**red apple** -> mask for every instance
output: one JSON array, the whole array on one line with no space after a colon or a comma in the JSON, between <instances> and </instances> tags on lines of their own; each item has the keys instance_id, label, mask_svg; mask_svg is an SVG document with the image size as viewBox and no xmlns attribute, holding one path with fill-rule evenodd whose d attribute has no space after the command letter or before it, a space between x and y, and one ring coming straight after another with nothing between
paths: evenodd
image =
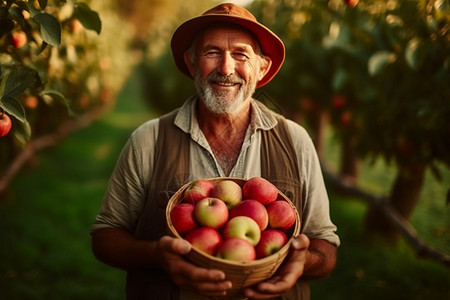
<instances>
[{"instance_id":1,"label":"red apple","mask_svg":"<svg viewBox=\"0 0 450 300\"><path fill-rule=\"evenodd\" d=\"M214 187L213 183L207 180L203 179L201 179L194 181L188 185L184 192L184 200L185 202L196 203L205 198L210 196L212 191Z\"/></svg>"},{"instance_id":2,"label":"red apple","mask_svg":"<svg viewBox=\"0 0 450 300\"><path fill-rule=\"evenodd\" d=\"M255 248L246 240L239 238L231 238L226 240L219 246L216 256L220 258L235 261L251 261L256 259L256 255Z\"/></svg>"},{"instance_id":3,"label":"red apple","mask_svg":"<svg viewBox=\"0 0 450 300\"><path fill-rule=\"evenodd\" d=\"M0 113L0 137L6 136L9 132L12 126L12 123L10 118L5 112L1 112L3 113Z\"/></svg>"},{"instance_id":4,"label":"red apple","mask_svg":"<svg viewBox=\"0 0 450 300\"><path fill-rule=\"evenodd\" d=\"M352 118L352 112L347 110L340 114L340 121L343 126L349 126L351 124Z\"/></svg>"},{"instance_id":5,"label":"red apple","mask_svg":"<svg viewBox=\"0 0 450 300\"><path fill-rule=\"evenodd\" d=\"M213 228L207 227L200 227L195 229L194 229L187 234L185 238L189 243L198 249L207 253L214 256L216 253L217 249L222 242L222 238L219 232Z\"/></svg>"},{"instance_id":6,"label":"red apple","mask_svg":"<svg viewBox=\"0 0 450 300\"><path fill-rule=\"evenodd\" d=\"M194 217L194 211L195 205L191 203L180 203L174 207L170 213L171 220L174 227L179 234L182 235L192 230L197 227L197 224Z\"/></svg>"},{"instance_id":7,"label":"red apple","mask_svg":"<svg viewBox=\"0 0 450 300\"><path fill-rule=\"evenodd\" d=\"M267 211L269 219L269 227L273 229L287 230L291 228L295 223L296 219L296 215L293 207L286 201L282 200L279 200L274 202L267 207Z\"/></svg>"},{"instance_id":8,"label":"red apple","mask_svg":"<svg viewBox=\"0 0 450 300\"><path fill-rule=\"evenodd\" d=\"M226 240L232 238L240 238L248 241L252 246L256 246L260 240L261 232L258 224L254 220L249 217L245 216L238 216L229 220L226 224L223 231L223 238Z\"/></svg>"},{"instance_id":9,"label":"red apple","mask_svg":"<svg viewBox=\"0 0 450 300\"><path fill-rule=\"evenodd\" d=\"M260 241L255 248L256 252L258 258L263 258L273 254L280 250L287 242L288 240L286 235L283 231L275 229L269 229L262 232Z\"/></svg>"},{"instance_id":10,"label":"red apple","mask_svg":"<svg viewBox=\"0 0 450 300\"><path fill-rule=\"evenodd\" d=\"M71 24L71 29L72 33L76 34L80 32L83 28L83 26L79 20L78 19L74 19L71 23L70 26Z\"/></svg>"},{"instance_id":11,"label":"red apple","mask_svg":"<svg viewBox=\"0 0 450 300\"><path fill-rule=\"evenodd\" d=\"M334 108L340 109L344 107L346 103L346 100L344 96L338 95L336 95L332 97L331 101Z\"/></svg>"},{"instance_id":12,"label":"red apple","mask_svg":"<svg viewBox=\"0 0 450 300\"><path fill-rule=\"evenodd\" d=\"M211 197L219 198L226 203L229 210L242 200L242 190L240 186L235 182L231 180L224 180L217 183L216 184L211 194Z\"/></svg>"},{"instance_id":13,"label":"red apple","mask_svg":"<svg viewBox=\"0 0 450 300\"><path fill-rule=\"evenodd\" d=\"M344 0L344 3L351 7L354 7L358 4L359 0Z\"/></svg>"},{"instance_id":14,"label":"red apple","mask_svg":"<svg viewBox=\"0 0 450 300\"><path fill-rule=\"evenodd\" d=\"M247 181L244 185L242 189L243 191L243 195L244 199L253 199L258 201L265 205L269 204L273 202L277 199L278 195L278 191L276 187L272 183L265 179L261 177L253 177Z\"/></svg>"},{"instance_id":15,"label":"red apple","mask_svg":"<svg viewBox=\"0 0 450 300\"><path fill-rule=\"evenodd\" d=\"M230 210L230 219L237 216L246 216L251 218L256 221L261 231L265 230L268 225L268 214L266 209L264 205L257 201L252 199L248 199L242 201L235 206Z\"/></svg>"},{"instance_id":16,"label":"red apple","mask_svg":"<svg viewBox=\"0 0 450 300\"><path fill-rule=\"evenodd\" d=\"M15 48L19 48L23 47L26 43L27 41L27 37L24 31L19 31L17 32L12 33L11 38L11 43Z\"/></svg>"},{"instance_id":17,"label":"red apple","mask_svg":"<svg viewBox=\"0 0 450 300\"><path fill-rule=\"evenodd\" d=\"M228 220L229 214L228 208L224 202L220 199L211 197L207 197L199 201L195 206L194 212L194 216L199 225L210 227L217 229L223 227Z\"/></svg>"}]
</instances>

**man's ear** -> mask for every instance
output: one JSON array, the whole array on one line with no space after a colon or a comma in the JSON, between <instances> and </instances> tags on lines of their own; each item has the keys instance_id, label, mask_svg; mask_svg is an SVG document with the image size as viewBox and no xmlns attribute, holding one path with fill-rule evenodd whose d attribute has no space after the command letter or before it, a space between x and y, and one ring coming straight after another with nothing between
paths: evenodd
<instances>
[{"instance_id":1,"label":"man's ear","mask_svg":"<svg viewBox=\"0 0 450 300\"><path fill-rule=\"evenodd\" d=\"M261 81L268 72L269 71L272 64L272 62L271 58L267 56L263 56L262 59L262 61L260 65L259 76L258 80Z\"/></svg>"},{"instance_id":2,"label":"man's ear","mask_svg":"<svg viewBox=\"0 0 450 300\"><path fill-rule=\"evenodd\" d=\"M188 50L184 54L184 60L185 64L187 67L192 77L196 76L195 75L195 70L192 57Z\"/></svg>"}]
</instances>

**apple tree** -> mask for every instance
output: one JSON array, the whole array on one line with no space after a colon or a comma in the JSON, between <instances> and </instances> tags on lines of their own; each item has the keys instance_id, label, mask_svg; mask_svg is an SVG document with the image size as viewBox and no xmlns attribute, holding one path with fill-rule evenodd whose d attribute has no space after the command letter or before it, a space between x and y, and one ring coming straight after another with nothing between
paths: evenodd
<instances>
[{"instance_id":1,"label":"apple tree","mask_svg":"<svg viewBox=\"0 0 450 300\"><path fill-rule=\"evenodd\" d=\"M369 58L367 71L371 78L370 87L376 92L370 97L365 97L360 109L362 115L372 119L361 122L360 135L358 149L362 155L375 158L382 157L388 162L397 165L397 174L391 190L390 203L404 218L409 219L419 198L426 172L429 168L438 180L441 176L437 166L438 162L450 166L450 123L450 20L449 3L444 1L400 1L394 5L379 5L379 11L371 14L375 29L368 30L372 25L368 20L365 29L373 43L370 48L375 49ZM371 209L368 224L382 229L388 234L392 231L375 207ZM363 13L369 15L368 7Z\"/></svg>"},{"instance_id":2,"label":"apple tree","mask_svg":"<svg viewBox=\"0 0 450 300\"><path fill-rule=\"evenodd\" d=\"M112 104L114 96L119 90L136 59L126 53L131 29L118 18L114 2L102 1L91 2L52 0L1 0L0 8L0 116L10 118L12 125L10 131L0 138L0 174L9 168L18 155L24 152L30 143L46 136L66 131L67 125L75 122L87 113L107 107ZM4 176L0 176L0 192L2 189ZM101 29L104 23L109 28L105 31ZM97 12L102 11L102 20ZM117 70L121 72L111 72Z\"/></svg>"},{"instance_id":3,"label":"apple tree","mask_svg":"<svg viewBox=\"0 0 450 300\"><path fill-rule=\"evenodd\" d=\"M48 101L58 101L69 108L68 99L61 93L55 90L50 90L45 87L48 80L46 67L52 58L53 51L52 47L59 47L61 43L63 30L79 31L82 26L100 33L101 23L97 13L93 11L84 3L76 3L71 7L72 11L65 16L63 8L67 10L65 1L58 1L50 4L46 1L2 1L0 9L1 36L0 52L2 56L1 75L1 90L0 107L3 112L13 117L15 129L13 133L16 138L23 142L29 139L31 135L31 128L25 112L25 106L34 107L39 97ZM66 45L63 50L69 51Z\"/></svg>"},{"instance_id":4,"label":"apple tree","mask_svg":"<svg viewBox=\"0 0 450 300\"><path fill-rule=\"evenodd\" d=\"M391 187L390 203L406 220L411 216L420 193L426 170L430 169L439 180L440 176L437 163L450 165L450 122L449 84L450 80L450 18L448 2L427 0L401 1L344 1L338 0L304 1L254 1L251 9L260 13L256 16L283 38L287 47L287 56L285 64L277 78L265 89L267 93L274 96L285 111L300 111L305 123L316 131L316 143L320 143L320 120L327 119L343 146L341 168L349 162L354 163L341 173L355 173L356 154L361 159L382 159L395 165L398 173ZM387 223L374 207L367 218L371 228L392 232L392 228L381 228Z\"/></svg>"}]
</instances>

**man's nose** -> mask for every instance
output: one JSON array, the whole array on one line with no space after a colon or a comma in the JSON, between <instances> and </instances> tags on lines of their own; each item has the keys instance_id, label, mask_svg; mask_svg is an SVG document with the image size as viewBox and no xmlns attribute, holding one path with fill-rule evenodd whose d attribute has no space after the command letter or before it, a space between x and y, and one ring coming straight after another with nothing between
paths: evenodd
<instances>
[{"instance_id":1,"label":"man's nose","mask_svg":"<svg viewBox=\"0 0 450 300\"><path fill-rule=\"evenodd\" d=\"M225 76L229 76L233 74L235 70L235 61L231 54L229 53L224 53L220 61L218 68L219 73Z\"/></svg>"}]
</instances>

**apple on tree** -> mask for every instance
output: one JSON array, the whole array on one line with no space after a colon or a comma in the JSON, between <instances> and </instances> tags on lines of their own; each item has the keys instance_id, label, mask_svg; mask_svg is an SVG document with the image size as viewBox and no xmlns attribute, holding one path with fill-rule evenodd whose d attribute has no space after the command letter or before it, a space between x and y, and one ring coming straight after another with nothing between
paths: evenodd
<instances>
[{"instance_id":1,"label":"apple on tree","mask_svg":"<svg viewBox=\"0 0 450 300\"><path fill-rule=\"evenodd\" d=\"M223 238L226 240L232 238L240 238L248 241L252 246L256 246L260 240L261 232L258 224L254 220L249 217L245 216L236 216L228 221L225 226L223 230Z\"/></svg>"},{"instance_id":2,"label":"apple on tree","mask_svg":"<svg viewBox=\"0 0 450 300\"><path fill-rule=\"evenodd\" d=\"M16 31L18 32L13 32L11 35L11 44L16 48L20 48L24 46L27 42L27 36L25 32L21 31Z\"/></svg>"},{"instance_id":3,"label":"apple on tree","mask_svg":"<svg viewBox=\"0 0 450 300\"><path fill-rule=\"evenodd\" d=\"M267 211L269 219L269 227L274 229L287 230L291 228L295 223L296 219L296 215L294 210L292 206L286 201L282 200L279 200L274 202L267 207Z\"/></svg>"},{"instance_id":4,"label":"apple on tree","mask_svg":"<svg viewBox=\"0 0 450 300\"><path fill-rule=\"evenodd\" d=\"M174 227L178 233L183 234L187 233L187 232L192 230L197 227L197 224L194 217L194 211L195 205L191 203L180 203L171 210L170 215L171 220Z\"/></svg>"},{"instance_id":5,"label":"apple on tree","mask_svg":"<svg viewBox=\"0 0 450 300\"><path fill-rule=\"evenodd\" d=\"M216 184L211 194L211 198L212 197L218 198L225 202L228 208L229 209L233 207L237 204L242 200L242 190L240 186L235 182L231 180L224 180L217 183Z\"/></svg>"},{"instance_id":6,"label":"apple on tree","mask_svg":"<svg viewBox=\"0 0 450 300\"><path fill-rule=\"evenodd\" d=\"M244 185L242 189L244 199L253 199L258 201L265 205L269 204L277 200L278 194L278 189L272 183L265 179L261 177L253 177L248 180Z\"/></svg>"},{"instance_id":7,"label":"apple on tree","mask_svg":"<svg viewBox=\"0 0 450 300\"><path fill-rule=\"evenodd\" d=\"M192 182L192 183L187 186L184 192L184 201L187 202L196 203L205 198L210 196L212 191L214 187L213 183L207 180L203 179L199 179Z\"/></svg>"},{"instance_id":8,"label":"apple on tree","mask_svg":"<svg viewBox=\"0 0 450 300\"><path fill-rule=\"evenodd\" d=\"M229 212L225 202L217 198L208 197L201 200L195 205L194 212L194 216L196 220L200 225L205 226L211 227L217 229L223 227L228 220Z\"/></svg>"},{"instance_id":9,"label":"apple on tree","mask_svg":"<svg viewBox=\"0 0 450 300\"><path fill-rule=\"evenodd\" d=\"M358 4L359 0L344 0L344 3L350 7L354 7Z\"/></svg>"},{"instance_id":10,"label":"apple on tree","mask_svg":"<svg viewBox=\"0 0 450 300\"><path fill-rule=\"evenodd\" d=\"M0 137L6 136L9 132L11 130L12 124L10 117L4 112L1 112L0 117ZM0 109L1 111L1 107Z\"/></svg>"},{"instance_id":11,"label":"apple on tree","mask_svg":"<svg viewBox=\"0 0 450 300\"><path fill-rule=\"evenodd\" d=\"M287 243L288 239L286 235L283 231L276 229L267 229L261 233L260 242L256 245L255 250L256 250L257 258L263 258L272 255L278 251Z\"/></svg>"},{"instance_id":12,"label":"apple on tree","mask_svg":"<svg viewBox=\"0 0 450 300\"><path fill-rule=\"evenodd\" d=\"M259 202L255 200L251 199L247 199L242 201L235 206L230 210L230 219L237 216L246 216L251 218L256 221L259 226L261 231L265 230L268 225L268 214L265 206Z\"/></svg>"},{"instance_id":13,"label":"apple on tree","mask_svg":"<svg viewBox=\"0 0 450 300\"><path fill-rule=\"evenodd\" d=\"M214 256L219 246L222 242L222 237L218 231L210 227L199 227L187 233L185 240L198 249L207 253Z\"/></svg>"},{"instance_id":14,"label":"apple on tree","mask_svg":"<svg viewBox=\"0 0 450 300\"><path fill-rule=\"evenodd\" d=\"M256 252L254 247L251 243L244 239L238 238L231 238L226 240L218 247L216 256L223 259L235 261L251 261L256 259Z\"/></svg>"}]
</instances>

